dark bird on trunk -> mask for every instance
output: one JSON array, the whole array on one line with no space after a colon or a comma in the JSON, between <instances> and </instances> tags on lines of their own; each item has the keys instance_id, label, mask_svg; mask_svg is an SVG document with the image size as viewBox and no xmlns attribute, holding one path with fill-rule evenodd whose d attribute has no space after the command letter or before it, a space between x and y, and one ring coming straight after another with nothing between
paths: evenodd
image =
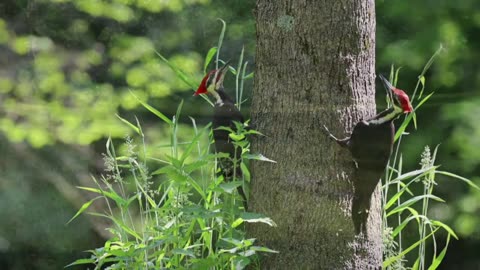
<instances>
[{"instance_id":1,"label":"dark bird on trunk","mask_svg":"<svg viewBox=\"0 0 480 270\"><path fill-rule=\"evenodd\" d=\"M362 233L367 234L366 228L370 206L371 196L384 172L392 152L394 143L395 127L393 122L399 115L413 111L408 95L402 90L396 88L386 79L380 74L380 78L384 84L391 102L391 106L384 111L369 119L358 122L353 129L351 135L343 139L338 139L333 135L324 127L329 137L336 141L339 145L348 149L351 153L356 165L354 180L354 195L352 203L352 218L354 225L356 234Z\"/></svg>"}]
</instances>

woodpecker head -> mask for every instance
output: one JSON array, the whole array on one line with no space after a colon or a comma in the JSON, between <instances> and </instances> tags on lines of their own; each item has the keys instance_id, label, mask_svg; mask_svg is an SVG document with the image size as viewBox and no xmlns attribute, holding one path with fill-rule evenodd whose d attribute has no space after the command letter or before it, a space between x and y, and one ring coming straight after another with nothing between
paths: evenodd
<instances>
[{"instance_id":1,"label":"woodpecker head","mask_svg":"<svg viewBox=\"0 0 480 270\"><path fill-rule=\"evenodd\" d=\"M392 102L393 106L401 108L405 114L406 113L413 112L413 108L410 102L408 95L402 90L394 87L384 76L380 74L379 76L382 81L383 82L388 94L390 99Z\"/></svg>"},{"instance_id":2,"label":"woodpecker head","mask_svg":"<svg viewBox=\"0 0 480 270\"><path fill-rule=\"evenodd\" d=\"M196 95L205 94L209 93L215 95L217 91L223 87L223 83L225 75L228 70L228 62L226 62L224 66L218 69L212 70L203 78L197 90L194 94L196 97Z\"/></svg>"}]
</instances>

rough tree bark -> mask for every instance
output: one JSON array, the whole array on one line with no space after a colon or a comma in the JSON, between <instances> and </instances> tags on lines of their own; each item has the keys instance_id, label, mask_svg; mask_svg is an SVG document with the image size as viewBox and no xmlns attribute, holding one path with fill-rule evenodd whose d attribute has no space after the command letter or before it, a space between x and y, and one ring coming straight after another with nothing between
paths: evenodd
<instances>
[{"instance_id":1,"label":"rough tree bark","mask_svg":"<svg viewBox=\"0 0 480 270\"><path fill-rule=\"evenodd\" d=\"M355 236L350 210L353 191L352 181L353 163L349 152L328 139L322 131L322 124L327 125L333 133L341 137L350 132L357 121L375 114L375 72L374 68L375 46L375 12L373 0L318 1L314 0L257 0L256 14L257 28L257 42L255 84L252 101L252 122L258 130L267 135L253 140L252 149L277 161L276 165L259 161L252 164L252 190L250 205L252 211L265 213L277 223L277 228L255 225L248 228L250 235L269 247L278 250L280 254L267 257L262 263L262 269L379 269L382 261L380 200L378 187L374 195L368 226L368 238Z\"/></svg>"}]
</instances>

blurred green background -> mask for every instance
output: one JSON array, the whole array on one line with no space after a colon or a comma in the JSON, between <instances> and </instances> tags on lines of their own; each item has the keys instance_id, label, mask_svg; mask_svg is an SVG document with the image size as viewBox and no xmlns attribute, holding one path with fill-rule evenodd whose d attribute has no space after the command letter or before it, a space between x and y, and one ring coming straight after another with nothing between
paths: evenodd
<instances>
[{"instance_id":1,"label":"blurred green background","mask_svg":"<svg viewBox=\"0 0 480 270\"><path fill-rule=\"evenodd\" d=\"M59 269L85 255L82 251L102 246L105 235L103 219L82 216L70 224L65 224L91 195L78 190L74 186L92 186L90 175L99 175L103 169L102 155L108 135L120 144L131 130L117 118L115 113L131 120L138 116L153 152L169 140L160 121L142 107L129 91L169 116L173 115L180 101L185 100L183 115L195 117L199 124L206 124L212 109L201 99L192 97L193 90L177 78L154 52L159 51L193 78L201 81L204 55L217 41L222 26L216 18L223 18L228 25L222 52L223 59L237 61L243 45L248 59L252 64L255 51L255 24L253 14L254 0L1 0L0 6L0 269ZM388 73L391 64L402 67L398 87L412 93L418 75L429 58L441 44L444 49L426 76L428 92L435 91L435 95L423 108L418 117L419 128L403 142L404 165L411 169L417 168L424 145L436 146L441 143L438 159L443 169L469 178L479 184L480 148L480 96L477 89L480 85L480 2L475 0L437 1L390 0L377 2L377 72ZM442 269L480 269L480 194L459 182L438 178L437 195L447 200L447 204L434 205L431 214L454 228L462 238L452 242ZM184 116L182 132L189 133L189 118ZM251 84L250 80L244 95L250 97ZM231 75L225 83L233 85Z\"/></svg>"}]
</instances>

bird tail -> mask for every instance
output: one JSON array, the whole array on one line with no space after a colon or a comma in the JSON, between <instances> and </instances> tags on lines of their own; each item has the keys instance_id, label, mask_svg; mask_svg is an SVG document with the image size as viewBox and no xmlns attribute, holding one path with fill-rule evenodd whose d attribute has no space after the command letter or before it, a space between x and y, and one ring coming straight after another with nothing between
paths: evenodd
<instances>
[{"instance_id":1,"label":"bird tail","mask_svg":"<svg viewBox=\"0 0 480 270\"><path fill-rule=\"evenodd\" d=\"M356 176L354 188L354 197L352 203L352 217L355 228L356 234L362 233L367 234L367 223L371 202L371 198L374 191L377 186L381 176L377 172L381 170L375 169L366 169L364 164L356 171Z\"/></svg>"},{"instance_id":2,"label":"bird tail","mask_svg":"<svg viewBox=\"0 0 480 270\"><path fill-rule=\"evenodd\" d=\"M356 234L364 233L366 236L367 232L367 222L369 213L371 196L364 196L366 195L359 192L355 191L355 193L352 204L352 218L354 225Z\"/></svg>"}]
</instances>

